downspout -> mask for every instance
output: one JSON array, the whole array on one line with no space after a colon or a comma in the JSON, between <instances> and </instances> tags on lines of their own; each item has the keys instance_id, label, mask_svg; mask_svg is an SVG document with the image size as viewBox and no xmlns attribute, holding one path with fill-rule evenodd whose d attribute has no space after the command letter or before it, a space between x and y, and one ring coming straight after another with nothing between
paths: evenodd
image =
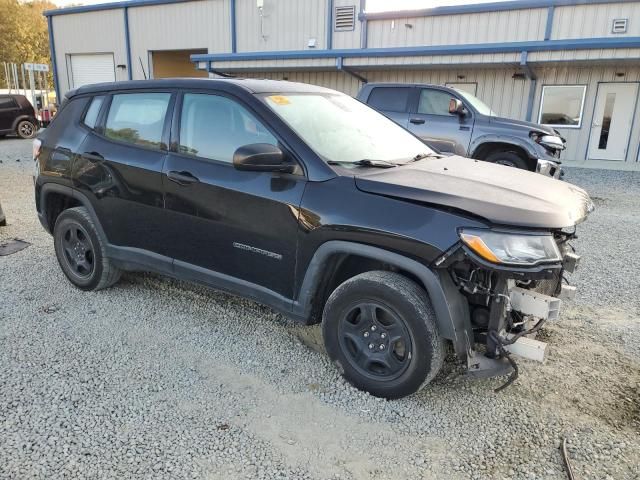
<instances>
[{"instance_id":1,"label":"downspout","mask_svg":"<svg viewBox=\"0 0 640 480\"><path fill-rule=\"evenodd\" d=\"M521 58L520 65L523 69L527 77L530 81L530 85L529 90L527 106L526 119L527 121L531 121L532 116L535 97L537 85L537 78L535 73L527 62L528 56L528 52L524 50L521 54Z\"/></svg>"},{"instance_id":2,"label":"downspout","mask_svg":"<svg viewBox=\"0 0 640 480\"><path fill-rule=\"evenodd\" d=\"M237 50L237 44L236 21L236 0L230 0L230 8L231 26L230 24L231 30L231 52L236 54Z\"/></svg>"},{"instance_id":3,"label":"downspout","mask_svg":"<svg viewBox=\"0 0 640 480\"><path fill-rule=\"evenodd\" d=\"M327 5L327 13L326 44L326 49L331 51L332 47L333 20L334 0L328 0Z\"/></svg>"},{"instance_id":4,"label":"downspout","mask_svg":"<svg viewBox=\"0 0 640 480\"><path fill-rule=\"evenodd\" d=\"M362 49L366 49L368 44L368 21L365 14L366 6L366 0L360 0L360 10L358 18L361 23L361 31L360 46Z\"/></svg>"},{"instance_id":5,"label":"downspout","mask_svg":"<svg viewBox=\"0 0 640 480\"><path fill-rule=\"evenodd\" d=\"M54 88L56 93L56 104L61 106L61 100L58 80L58 76L56 56L52 17L50 14L47 18L49 38L50 52L52 65L53 75Z\"/></svg>"},{"instance_id":6,"label":"downspout","mask_svg":"<svg viewBox=\"0 0 640 480\"><path fill-rule=\"evenodd\" d=\"M124 18L125 38L125 42L127 62L127 72L128 80L132 80L131 52L130 43L129 22L128 11L128 7L124 7L123 12L124 10Z\"/></svg>"},{"instance_id":7,"label":"downspout","mask_svg":"<svg viewBox=\"0 0 640 480\"><path fill-rule=\"evenodd\" d=\"M364 77L356 73L345 67L344 68L343 61L343 57L336 57L336 66L337 70L345 73L355 78L361 82L365 84L369 81Z\"/></svg>"}]
</instances>

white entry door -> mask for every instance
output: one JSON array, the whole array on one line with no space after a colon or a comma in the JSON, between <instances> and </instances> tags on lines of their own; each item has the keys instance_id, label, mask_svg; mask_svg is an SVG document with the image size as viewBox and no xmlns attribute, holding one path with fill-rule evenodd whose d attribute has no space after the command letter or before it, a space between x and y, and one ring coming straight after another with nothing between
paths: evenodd
<instances>
[{"instance_id":1,"label":"white entry door","mask_svg":"<svg viewBox=\"0 0 640 480\"><path fill-rule=\"evenodd\" d=\"M601 83L598 87L596 102L590 135L589 160L607 160L624 161L626 157L638 90L638 83Z\"/></svg>"},{"instance_id":2,"label":"white entry door","mask_svg":"<svg viewBox=\"0 0 640 480\"><path fill-rule=\"evenodd\" d=\"M74 88L89 84L115 81L115 71L113 54L109 53L105 54L74 54L70 55L71 78L71 87Z\"/></svg>"}]
</instances>

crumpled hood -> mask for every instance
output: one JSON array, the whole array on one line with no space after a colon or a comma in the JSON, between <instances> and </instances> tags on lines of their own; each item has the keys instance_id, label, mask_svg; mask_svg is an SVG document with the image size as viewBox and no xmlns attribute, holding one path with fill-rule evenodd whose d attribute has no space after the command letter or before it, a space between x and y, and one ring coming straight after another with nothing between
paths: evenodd
<instances>
[{"instance_id":1,"label":"crumpled hood","mask_svg":"<svg viewBox=\"0 0 640 480\"><path fill-rule=\"evenodd\" d=\"M371 170L355 178L357 188L364 192L455 208L484 218L495 224L511 226L552 229L557 229L574 226L584 220L594 205L584 190L571 184L528 171L456 156L442 158L432 158L391 169Z\"/></svg>"},{"instance_id":2,"label":"crumpled hood","mask_svg":"<svg viewBox=\"0 0 640 480\"><path fill-rule=\"evenodd\" d=\"M553 128L543 125L531 122L501 117L494 116L490 118L490 122L512 127L520 127L525 130L529 131L534 130L543 132L550 135L559 135Z\"/></svg>"}]
</instances>

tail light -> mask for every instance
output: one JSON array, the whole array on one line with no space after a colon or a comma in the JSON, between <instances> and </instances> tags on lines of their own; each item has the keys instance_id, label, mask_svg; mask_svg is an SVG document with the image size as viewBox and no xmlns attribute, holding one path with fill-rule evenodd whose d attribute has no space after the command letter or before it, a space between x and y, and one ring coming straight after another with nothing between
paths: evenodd
<instances>
[{"instance_id":1,"label":"tail light","mask_svg":"<svg viewBox=\"0 0 640 480\"><path fill-rule=\"evenodd\" d=\"M39 156L41 149L42 142L38 139L34 139L33 142L32 146L32 150L33 160L37 160Z\"/></svg>"}]
</instances>

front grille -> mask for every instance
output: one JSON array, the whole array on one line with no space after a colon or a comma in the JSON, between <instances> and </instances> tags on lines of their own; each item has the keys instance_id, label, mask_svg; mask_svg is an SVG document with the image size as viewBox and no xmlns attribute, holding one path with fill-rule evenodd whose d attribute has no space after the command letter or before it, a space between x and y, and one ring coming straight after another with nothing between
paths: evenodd
<instances>
[{"instance_id":1,"label":"front grille","mask_svg":"<svg viewBox=\"0 0 640 480\"><path fill-rule=\"evenodd\" d=\"M545 295L554 296L558 293L559 288L561 281L561 274L559 270L557 273L555 273L553 278L539 280L535 281L535 285L532 290Z\"/></svg>"}]
</instances>

